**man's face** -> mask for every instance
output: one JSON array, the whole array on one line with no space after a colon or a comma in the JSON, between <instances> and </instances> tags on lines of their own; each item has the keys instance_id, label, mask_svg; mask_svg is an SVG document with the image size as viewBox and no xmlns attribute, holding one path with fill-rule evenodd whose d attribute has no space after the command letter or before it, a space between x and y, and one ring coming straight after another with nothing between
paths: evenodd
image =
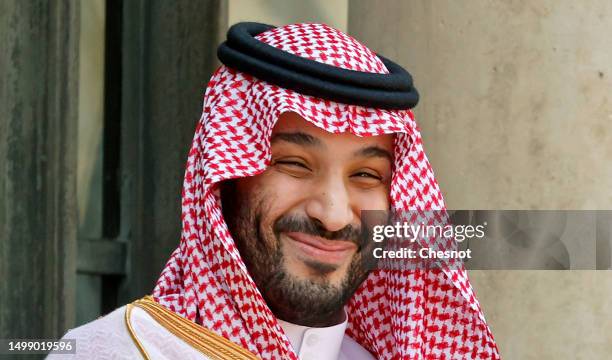
<instances>
[{"instance_id":1,"label":"man's face","mask_svg":"<svg viewBox=\"0 0 612 360\"><path fill-rule=\"evenodd\" d=\"M321 326L343 320L337 318L344 305L367 275L372 243L361 227L360 210L388 210L392 162L393 134L361 138L351 134L332 134L316 127L294 113L282 114L273 131L271 141L271 164L266 171L256 176L230 181L223 184L221 194L224 217L249 271L271 309L280 319L308 326Z\"/></svg>"}]
</instances>

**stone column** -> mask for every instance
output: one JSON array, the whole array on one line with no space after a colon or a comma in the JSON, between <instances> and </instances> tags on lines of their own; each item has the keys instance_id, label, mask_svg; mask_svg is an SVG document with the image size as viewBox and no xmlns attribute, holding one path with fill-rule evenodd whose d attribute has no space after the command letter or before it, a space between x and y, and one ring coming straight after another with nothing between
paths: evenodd
<instances>
[{"instance_id":1,"label":"stone column","mask_svg":"<svg viewBox=\"0 0 612 360\"><path fill-rule=\"evenodd\" d=\"M79 1L34 0L30 1L6 0L0 2L0 107L2 112L0 126L0 338L59 338L67 328L74 324L76 258L77 207L76 202L76 142L78 107L78 61Z\"/></svg>"}]
</instances>

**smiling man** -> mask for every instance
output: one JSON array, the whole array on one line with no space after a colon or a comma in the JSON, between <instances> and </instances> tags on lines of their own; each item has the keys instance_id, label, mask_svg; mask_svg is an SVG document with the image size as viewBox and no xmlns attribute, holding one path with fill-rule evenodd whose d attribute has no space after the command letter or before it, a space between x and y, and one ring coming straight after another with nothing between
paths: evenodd
<instances>
[{"instance_id":1,"label":"smiling man","mask_svg":"<svg viewBox=\"0 0 612 360\"><path fill-rule=\"evenodd\" d=\"M153 294L123 307L103 318L69 332L64 338L77 338L77 355L82 358L229 359L499 359L498 350L463 270L412 270L372 269L372 242L360 217L363 210L399 211L444 209L443 199L426 157L411 109L419 99L408 72L341 32L322 24L297 24L278 27L245 22L232 27L218 53L223 64L212 77L206 90L203 111L188 159L182 199L182 239L162 273Z\"/></svg>"}]
</instances>

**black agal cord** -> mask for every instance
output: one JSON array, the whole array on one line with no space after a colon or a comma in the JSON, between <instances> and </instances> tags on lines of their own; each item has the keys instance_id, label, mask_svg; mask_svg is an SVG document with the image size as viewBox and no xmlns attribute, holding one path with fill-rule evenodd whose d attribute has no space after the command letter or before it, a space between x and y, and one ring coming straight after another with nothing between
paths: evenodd
<instances>
[{"instance_id":1,"label":"black agal cord","mask_svg":"<svg viewBox=\"0 0 612 360\"><path fill-rule=\"evenodd\" d=\"M305 58L289 53L257 40L253 37L275 26L251 22L243 22L233 25L228 31L226 41L219 46L217 54L221 62L231 68L247 73L267 82L301 93L338 102L382 109L411 109L418 103L419 95L413 84L411 75L399 65L381 56L377 55L389 71L389 74L370 73L344 69Z\"/></svg>"}]
</instances>

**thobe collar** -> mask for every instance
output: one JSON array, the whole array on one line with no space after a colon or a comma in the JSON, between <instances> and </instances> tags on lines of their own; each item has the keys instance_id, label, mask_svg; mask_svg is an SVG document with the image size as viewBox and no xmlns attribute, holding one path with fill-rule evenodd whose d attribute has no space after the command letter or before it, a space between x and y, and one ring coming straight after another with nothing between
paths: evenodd
<instances>
[{"instance_id":1,"label":"thobe collar","mask_svg":"<svg viewBox=\"0 0 612 360\"><path fill-rule=\"evenodd\" d=\"M343 323L327 327L310 327L293 324L279 319L277 320L283 329L300 360L308 360L312 359L323 360L338 360L345 332L348 322L348 317L345 311Z\"/></svg>"}]
</instances>

